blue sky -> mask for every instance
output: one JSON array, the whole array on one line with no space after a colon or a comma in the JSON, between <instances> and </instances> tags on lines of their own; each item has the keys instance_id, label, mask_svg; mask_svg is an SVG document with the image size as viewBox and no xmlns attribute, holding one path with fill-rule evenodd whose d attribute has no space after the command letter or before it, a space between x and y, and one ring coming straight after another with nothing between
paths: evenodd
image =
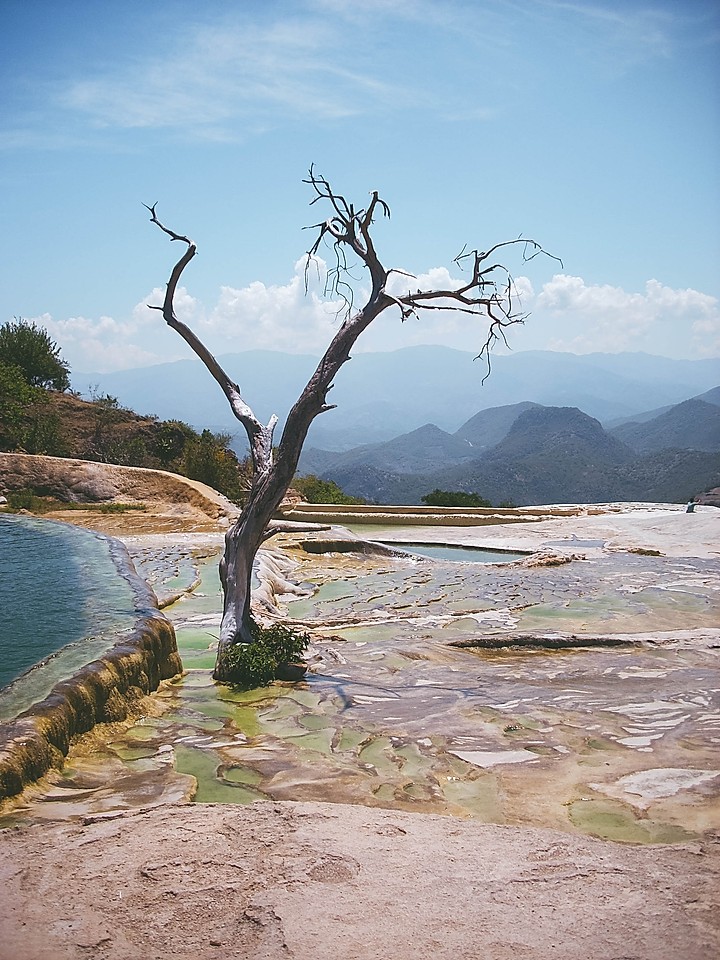
<instances>
[{"instance_id":1,"label":"blue sky","mask_svg":"<svg viewBox=\"0 0 720 960\"><path fill-rule=\"evenodd\" d=\"M145 304L157 301L177 251L148 221L142 203L157 203L162 220L196 240L200 253L187 272L177 309L219 353L258 347L320 353L338 320L315 286L306 298L297 265L311 238L302 228L319 218L303 179L311 163L359 205L376 188L392 208L392 220L377 225L376 243L386 265L414 272L424 282L459 274L452 261L463 245L483 248L521 234L535 238L564 261L509 262L531 318L510 337L513 349L560 349L578 352L633 350L687 357L720 356L720 234L719 119L720 7L715 0L674 2L526 0L261 0L123 0L0 0L0 264L0 322L22 315L47 327L76 371L109 371L189 356L189 351ZM484 330L443 315L403 324L390 313L359 341L358 350L394 349L417 343L438 343L472 351L482 343Z\"/></svg>"}]
</instances>

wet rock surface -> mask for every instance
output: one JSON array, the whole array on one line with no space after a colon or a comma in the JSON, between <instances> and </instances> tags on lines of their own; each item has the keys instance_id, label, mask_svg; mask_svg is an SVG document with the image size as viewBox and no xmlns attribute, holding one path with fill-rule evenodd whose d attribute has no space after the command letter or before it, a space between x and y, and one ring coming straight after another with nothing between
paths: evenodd
<instances>
[{"instance_id":1,"label":"wet rock surface","mask_svg":"<svg viewBox=\"0 0 720 960\"><path fill-rule=\"evenodd\" d=\"M179 552L161 537L130 537L127 545L142 576L183 596L169 608L186 672L180 681L163 683L139 723L97 730L73 747L64 771L29 791L0 824L0 871L6 892L0 913L8 959L149 957L397 957L584 958L704 958L718 952L719 794L717 655L720 645L717 562L709 554L685 556L677 542L666 555L634 554L596 528L580 536L544 536L569 563L481 567L342 553L309 555L292 535L264 555L263 613L273 609L307 627L315 636L306 680L243 693L211 682L221 603L211 543L191 538ZM583 650L514 650L511 639L520 635L594 636L604 631L622 646ZM451 646L453 641L484 636L508 641L505 649L475 651ZM640 549L653 551L663 540L649 517ZM514 548L526 549L527 537L514 526Z\"/></svg>"},{"instance_id":2,"label":"wet rock surface","mask_svg":"<svg viewBox=\"0 0 720 960\"><path fill-rule=\"evenodd\" d=\"M198 562L202 585L169 608L187 675L181 681L163 685L155 701L163 707L98 752L96 744L82 762L101 768L107 756L144 770L149 783L158 769L161 794L169 772L196 779L195 800L247 803L261 799L330 801L474 817L488 822L542 825L619 840L654 843L687 840L719 826L720 763L716 740L720 719L716 678L719 605L715 561L609 553L593 546L585 557L557 566L471 564L346 553L307 554L301 535L287 535L262 558L274 589L264 599L279 603L282 615L313 634L309 671L304 682L242 692L211 682L221 596L211 544L194 542L195 559L171 580L195 581ZM157 537L152 543L129 545L139 569L148 578L175 570ZM670 779L674 789L651 793L638 805L634 775L663 778L667 770L703 770L708 776ZM613 645L602 649L541 649L572 632L578 639L602 637ZM484 640L507 645L498 649L458 649L452 645ZM136 805L127 783L119 792L118 805ZM514 638L535 638L537 649L512 648ZM93 795L87 793L82 810L93 813ZM42 816L53 817L53 802L44 802Z\"/></svg>"}]
</instances>

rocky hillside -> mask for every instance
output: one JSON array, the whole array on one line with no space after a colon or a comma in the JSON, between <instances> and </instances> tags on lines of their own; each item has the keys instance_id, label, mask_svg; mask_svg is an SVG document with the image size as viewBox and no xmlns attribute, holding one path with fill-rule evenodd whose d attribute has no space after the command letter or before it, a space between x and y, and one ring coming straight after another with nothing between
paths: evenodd
<instances>
[{"instance_id":1,"label":"rocky hillside","mask_svg":"<svg viewBox=\"0 0 720 960\"><path fill-rule=\"evenodd\" d=\"M331 467L335 470L352 471L369 465L378 470L404 474L423 473L443 468L449 463L460 463L470 461L477 456L477 452L468 440L449 434L433 424L427 424L415 430L384 443L366 445L344 452L323 451L311 448L302 456L300 464L302 472L323 473Z\"/></svg>"},{"instance_id":2,"label":"rocky hillside","mask_svg":"<svg viewBox=\"0 0 720 960\"><path fill-rule=\"evenodd\" d=\"M693 398L674 406L646 422L628 422L611 430L614 436L640 453L648 453L670 448L677 448L710 452L720 452L720 406L700 398Z\"/></svg>"},{"instance_id":3,"label":"rocky hillside","mask_svg":"<svg viewBox=\"0 0 720 960\"><path fill-rule=\"evenodd\" d=\"M229 437L205 431L199 433L181 421L162 421L154 417L142 416L120 405L116 398L107 395L88 402L74 394L54 391L38 391L39 399L25 409L22 417L11 424L0 423L0 452L47 455L128 466L167 470L205 483L236 501L242 501L243 483L238 471L238 458L228 445Z\"/></svg>"},{"instance_id":4,"label":"rocky hillside","mask_svg":"<svg viewBox=\"0 0 720 960\"><path fill-rule=\"evenodd\" d=\"M107 533L185 531L202 532L223 530L237 514L238 508L215 490L199 482L164 471L79 460L35 455L0 453L0 494L12 503L15 495L33 492L35 502L31 505L47 517L67 521Z\"/></svg>"},{"instance_id":5,"label":"rocky hillside","mask_svg":"<svg viewBox=\"0 0 720 960\"><path fill-rule=\"evenodd\" d=\"M485 416L493 428L504 419L512 421L505 437L483 452L481 434L474 435L482 454L469 460L463 448L463 459L449 460L444 468L437 467L433 458L428 458L429 468L415 471L402 469L402 465L412 462L406 448L417 431L387 444L366 447L338 457L329 453L322 475L340 485L347 492L374 502L418 504L422 496L435 488L475 492L495 503L510 501L518 505L553 503L645 500L667 502L683 502L720 482L720 453L673 448L641 455L602 428L600 422L575 408L531 405L518 412L516 404L511 413L501 407L497 417ZM418 439L431 435L440 449L437 427L431 434L426 428ZM387 452L402 448L406 453L392 461ZM422 463L422 443L414 450L414 462ZM461 439L446 435L448 441ZM443 449L452 450L447 442Z\"/></svg>"},{"instance_id":6,"label":"rocky hillside","mask_svg":"<svg viewBox=\"0 0 720 960\"><path fill-rule=\"evenodd\" d=\"M526 411L541 406L528 401L515 404L481 410L467 421L456 431L455 436L463 439L469 442L473 448L476 456L482 452L493 447L504 439L519 416Z\"/></svg>"}]
</instances>

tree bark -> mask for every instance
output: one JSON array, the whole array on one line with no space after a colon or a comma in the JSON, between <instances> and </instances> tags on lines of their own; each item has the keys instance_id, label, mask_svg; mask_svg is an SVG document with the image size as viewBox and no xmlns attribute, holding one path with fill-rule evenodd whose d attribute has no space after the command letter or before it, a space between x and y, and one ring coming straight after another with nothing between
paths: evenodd
<instances>
[{"instance_id":1,"label":"tree bark","mask_svg":"<svg viewBox=\"0 0 720 960\"><path fill-rule=\"evenodd\" d=\"M267 537L266 531L295 475L309 427L316 416L327 409L326 398L334 377L344 363L350 359L349 350L361 333L373 320L381 308L372 300L359 314L344 324L333 339L319 365L288 416L275 459L252 485L248 500L239 518L226 534L224 555L221 564L221 581L224 593L224 606L214 678L221 681L225 679L224 654L234 643L252 643L252 624L251 601L253 564L259 548Z\"/></svg>"}]
</instances>

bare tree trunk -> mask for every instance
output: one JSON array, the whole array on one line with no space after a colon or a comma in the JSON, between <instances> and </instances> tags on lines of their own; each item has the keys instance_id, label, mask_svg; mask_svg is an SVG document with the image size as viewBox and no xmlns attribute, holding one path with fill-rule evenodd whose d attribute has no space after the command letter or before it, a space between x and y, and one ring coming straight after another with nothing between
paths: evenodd
<instances>
[{"instance_id":1,"label":"bare tree trunk","mask_svg":"<svg viewBox=\"0 0 720 960\"><path fill-rule=\"evenodd\" d=\"M254 562L259 548L268 535L267 527L288 488L268 475L265 489L260 490L254 485L247 502L238 519L226 533L224 553L220 563L220 575L224 596L223 610L214 678L219 681L227 679L226 655L229 648L238 643L251 643L253 639L253 621L251 608L252 579Z\"/></svg>"},{"instance_id":2,"label":"bare tree trunk","mask_svg":"<svg viewBox=\"0 0 720 960\"><path fill-rule=\"evenodd\" d=\"M224 554L220 563L220 576L224 594L224 601L218 650L219 659L234 643L252 643L251 595L253 566L262 538L258 539L254 532L256 525L251 522L253 518L243 515L226 534ZM216 679L220 679L216 668Z\"/></svg>"}]
</instances>

